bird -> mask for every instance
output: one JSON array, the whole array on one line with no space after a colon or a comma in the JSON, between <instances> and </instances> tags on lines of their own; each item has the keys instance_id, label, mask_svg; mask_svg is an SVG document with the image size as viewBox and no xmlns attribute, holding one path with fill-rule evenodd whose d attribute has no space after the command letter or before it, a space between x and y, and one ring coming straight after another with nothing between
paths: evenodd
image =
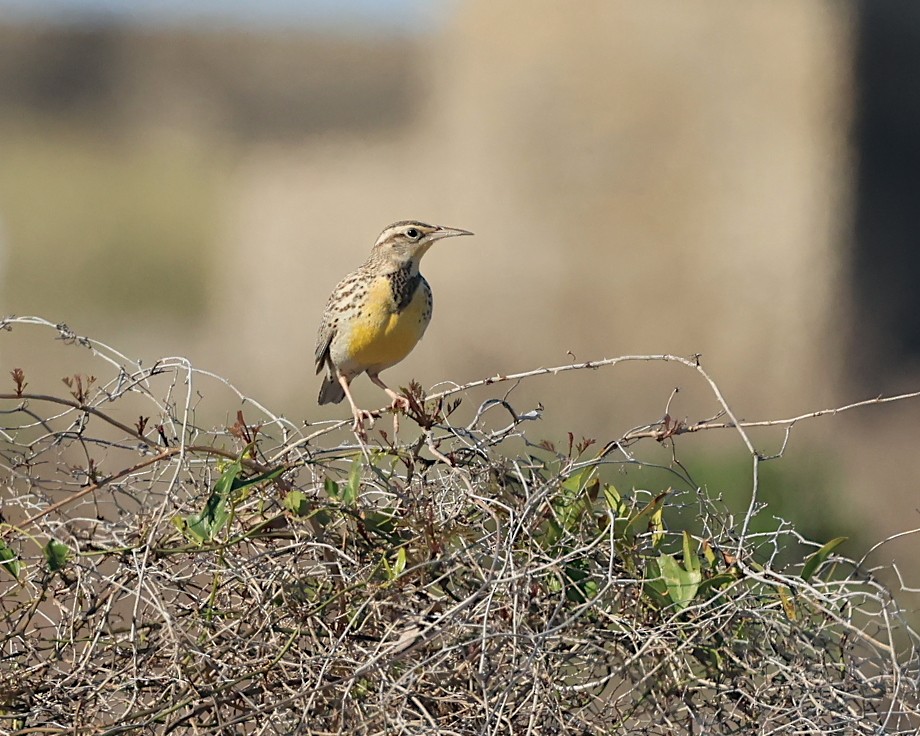
<instances>
[{"instance_id":1,"label":"bird","mask_svg":"<svg viewBox=\"0 0 920 736\"><path fill-rule=\"evenodd\" d=\"M469 230L429 224L414 220L403 220L389 225L379 235L363 265L343 278L333 290L326 304L316 340L315 353L316 373L326 372L318 397L318 404L338 403L347 398L353 415L352 429L359 437L366 437L365 421L373 421L373 413L357 407L350 389L351 382L363 373L390 397L392 410L408 409L408 400L388 387L380 377L381 372L405 359L425 333L431 318L433 304L431 287L419 270L421 259L434 243L445 238L473 235Z\"/></svg>"}]
</instances>

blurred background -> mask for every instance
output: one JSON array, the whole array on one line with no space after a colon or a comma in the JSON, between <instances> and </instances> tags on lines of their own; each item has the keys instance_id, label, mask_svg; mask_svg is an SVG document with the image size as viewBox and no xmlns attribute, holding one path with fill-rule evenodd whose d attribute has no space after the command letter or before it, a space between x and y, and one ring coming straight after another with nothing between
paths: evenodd
<instances>
[{"instance_id":1,"label":"blurred background","mask_svg":"<svg viewBox=\"0 0 920 736\"><path fill-rule=\"evenodd\" d=\"M920 386L920 310L917 303L920 164L920 5L909 0L667 2L424 0L197 0L0 0L0 312L42 315L146 360L181 353L287 417L310 420L347 414L341 407L316 407L312 354L318 320L329 292L341 276L362 262L379 231L392 220L414 218L474 230L477 237L439 244L423 263L437 302L432 327L411 358L388 373L391 386L417 378L425 386L627 353L699 354L739 417L770 420ZM911 471L920 403L871 407L797 426L781 470L767 472L763 494L777 513L798 518L811 535L878 537L918 526L917 483ZM568 431L605 441L662 416L673 387L672 416L696 420L716 413L710 390L689 370L655 364L532 380L512 394L518 410L547 407L540 433L558 441ZM703 481L719 490L749 470L735 436L681 438ZM44 346L13 343L0 344L0 368L24 367L33 389L52 391L72 369ZM381 406L384 396L362 378L355 386L359 404ZM766 454L780 450L781 430L754 436ZM920 548L910 537L883 550L892 557Z\"/></svg>"}]
</instances>

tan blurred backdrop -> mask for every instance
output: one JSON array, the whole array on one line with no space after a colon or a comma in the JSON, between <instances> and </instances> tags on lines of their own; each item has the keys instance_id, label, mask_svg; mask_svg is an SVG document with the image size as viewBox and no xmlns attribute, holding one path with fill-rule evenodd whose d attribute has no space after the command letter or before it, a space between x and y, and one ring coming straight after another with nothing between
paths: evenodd
<instances>
[{"instance_id":1,"label":"tan blurred backdrop","mask_svg":"<svg viewBox=\"0 0 920 736\"><path fill-rule=\"evenodd\" d=\"M311 359L318 317L332 285L364 258L377 233L391 221L410 217L471 229L477 237L441 244L427 255L423 268L435 292L435 316L426 338L407 361L390 372L391 385L417 378L424 386L595 358L641 353L700 354L739 416L774 419L865 397L867 389L846 373L852 310L848 288L853 227L854 6L837 2L581 2L464 0L414 30L335 29L139 28L110 25L63 28L22 22L0 26L0 212L6 259L2 312L41 314L146 359L183 353L291 418L345 416L340 407L318 409ZM543 434L560 437L568 430L607 439L660 416L673 386L682 387L671 413L697 420L715 408L707 388L691 372L652 364L530 382L516 393L522 410L541 401L547 409ZM915 411L878 408L874 416L845 417L804 428L801 453L821 446L840 470L832 494L857 511L873 510L881 529L904 527L904 514L882 510L864 491L903 449L904 426L917 424ZM356 385L359 402L383 404L379 392L362 380ZM913 498L915 488L891 487L891 504ZM54 380L68 371L48 363L31 368ZM4 370L27 359L0 350ZM765 449L777 450L780 437L770 434ZM879 424L901 427L879 438Z\"/></svg>"}]
</instances>

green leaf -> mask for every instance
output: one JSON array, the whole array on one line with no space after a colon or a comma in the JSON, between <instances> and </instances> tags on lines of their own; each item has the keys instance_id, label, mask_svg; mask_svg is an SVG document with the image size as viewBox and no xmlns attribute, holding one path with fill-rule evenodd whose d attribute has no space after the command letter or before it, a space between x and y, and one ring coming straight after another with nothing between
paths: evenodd
<instances>
[{"instance_id":1,"label":"green leaf","mask_svg":"<svg viewBox=\"0 0 920 736\"><path fill-rule=\"evenodd\" d=\"M600 483L599 479L595 478L585 486L585 492L589 501L592 506L597 500L600 490Z\"/></svg>"},{"instance_id":2,"label":"green leaf","mask_svg":"<svg viewBox=\"0 0 920 736\"><path fill-rule=\"evenodd\" d=\"M550 549L558 542L562 535L563 528L554 516L550 516L547 520L547 527L540 540L544 549Z\"/></svg>"},{"instance_id":3,"label":"green leaf","mask_svg":"<svg viewBox=\"0 0 920 736\"><path fill-rule=\"evenodd\" d=\"M364 522L369 532L384 536L390 536L396 530L396 513L394 509L388 508L382 508L380 509L368 509L363 516Z\"/></svg>"},{"instance_id":4,"label":"green leaf","mask_svg":"<svg viewBox=\"0 0 920 736\"><path fill-rule=\"evenodd\" d=\"M0 539L0 566L4 567L18 580L21 569L21 564L15 552L8 546L4 540Z\"/></svg>"},{"instance_id":5,"label":"green leaf","mask_svg":"<svg viewBox=\"0 0 920 736\"><path fill-rule=\"evenodd\" d=\"M568 600L574 603L581 604L587 602L592 593L596 595L597 587L596 582L590 579L589 572L586 568L585 560L575 560L565 566L564 570L566 579L565 593Z\"/></svg>"},{"instance_id":6,"label":"green leaf","mask_svg":"<svg viewBox=\"0 0 920 736\"><path fill-rule=\"evenodd\" d=\"M405 547L400 547L396 554L396 559L392 569L394 578L399 576L402 573L406 566L407 559L407 555Z\"/></svg>"},{"instance_id":7,"label":"green leaf","mask_svg":"<svg viewBox=\"0 0 920 736\"><path fill-rule=\"evenodd\" d=\"M663 507L659 507L651 516L649 522L649 526L652 531L652 543L653 547L657 548L663 540L665 536L664 532L663 511L664 511Z\"/></svg>"},{"instance_id":8,"label":"green leaf","mask_svg":"<svg viewBox=\"0 0 920 736\"><path fill-rule=\"evenodd\" d=\"M669 604L668 593L667 587L662 575L658 562L654 559L649 559L647 563L646 572L643 588L643 593L650 598L660 607L664 607Z\"/></svg>"},{"instance_id":9,"label":"green leaf","mask_svg":"<svg viewBox=\"0 0 920 736\"><path fill-rule=\"evenodd\" d=\"M698 594L707 593L712 590L719 590L737 580L738 576L737 572L729 571L725 571L708 578L703 579L700 584Z\"/></svg>"},{"instance_id":10,"label":"green leaf","mask_svg":"<svg viewBox=\"0 0 920 736\"><path fill-rule=\"evenodd\" d=\"M547 591L554 594L560 592L563 588L563 584L559 576L554 575L547 578L545 584Z\"/></svg>"},{"instance_id":11,"label":"green leaf","mask_svg":"<svg viewBox=\"0 0 920 736\"><path fill-rule=\"evenodd\" d=\"M360 487L363 461L360 458L353 461L350 469L348 481L342 494L341 502L347 506L354 506L360 494Z\"/></svg>"},{"instance_id":12,"label":"green leaf","mask_svg":"<svg viewBox=\"0 0 920 736\"><path fill-rule=\"evenodd\" d=\"M592 505L590 501L587 497L570 499L559 499L554 505L559 524L564 530L575 533L583 516L590 511Z\"/></svg>"},{"instance_id":13,"label":"green leaf","mask_svg":"<svg viewBox=\"0 0 920 736\"><path fill-rule=\"evenodd\" d=\"M335 481L327 477L324 481L324 489L328 496L333 500L338 500L340 496L340 491L339 484Z\"/></svg>"},{"instance_id":14,"label":"green leaf","mask_svg":"<svg viewBox=\"0 0 920 736\"><path fill-rule=\"evenodd\" d=\"M605 484L603 491L605 500L609 508L616 513L619 509L621 504L621 496L613 484Z\"/></svg>"},{"instance_id":15,"label":"green leaf","mask_svg":"<svg viewBox=\"0 0 920 736\"><path fill-rule=\"evenodd\" d=\"M236 476L232 483L231 489L235 491L268 481L273 480L281 475L285 470L284 466L275 469L267 471L259 475L241 480Z\"/></svg>"},{"instance_id":16,"label":"green leaf","mask_svg":"<svg viewBox=\"0 0 920 736\"><path fill-rule=\"evenodd\" d=\"M219 495L226 496L232 488L235 481L242 471L242 465L240 459L226 465L224 470L220 477L215 484L213 493Z\"/></svg>"},{"instance_id":17,"label":"green leaf","mask_svg":"<svg viewBox=\"0 0 920 736\"><path fill-rule=\"evenodd\" d=\"M672 555L661 553L658 559L658 565L670 599L678 610L682 610L690 604L696 595L702 578L700 572L696 570L685 570Z\"/></svg>"},{"instance_id":18,"label":"green leaf","mask_svg":"<svg viewBox=\"0 0 920 736\"><path fill-rule=\"evenodd\" d=\"M332 523L332 518L329 513L321 508L317 508L313 513L311 517L321 529L324 529Z\"/></svg>"},{"instance_id":19,"label":"green leaf","mask_svg":"<svg viewBox=\"0 0 920 736\"><path fill-rule=\"evenodd\" d=\"M600 513L598 524L600 530L606 530L612 515L612 521L614 525L614 537L618 539L623 538L628 521L625 515L626 513L620 494L614 485L606 483L603 487L603 505L598 510ZM612 513L608 517L607 509Z\"/></svg>"},{"instance_id":20,"label":"green leaf","mask_svg":"<svg viewBox=\"0 0 920 736\"><path fill-rule=\"evenodd\" d=\"M630 536L634 537L647 530L652 517L661 505L665 497L668 495L669 491L664 491L658 495L629 520L624 531L624 536Z\"/></svg>"},{"instance_id":21,"label":"green leaf","mask_svg":"<svg viewBox=\"0 0 920 736\"><path fill-rule=\"evenodd\" d=\"M396 552L394 561L391 565L386 553L381 558L381 562L385 572L388 581L393 581L402 573L405 568L407 560L407 555L405 547L400 547Z\"/></svg>"},{"instance_id":22,"label":"green leaf","mask_svg":"<svg viewBox=\"0 0 920 736\"><path fill-rule=\"evenodd\" d=\"M712 546L708 539L703 541L701 545L704 556L710 568L716 567L717 558Z\"/></svg>"},{"instance_id":23,"label":"green leaf","mask_svg":"<svg viewBox=\"0 0 920 736\"><path fill-rule=\"evenodd\" d=\"M838 537L831 540L824 545L811 556L803 567L801 574L801 578L806 581L810 579L821 565L829 556L832 551L843 542L847 540L847 537Z\"/></svg>"},{"instance_id":24,"label":"green leaf","mask_svg":"<svg viewBox=\"0 0 920 736\"><path fill-rule=\"evenodd\" d=\"M50 538L43 551L46 562L50 571L54 572L63 568L66 564L70 556L70 551L67 545Z\"/></svg>"},{"instance_id":25,"label":"green leaf","mask_svg":"<svg viewBox=\"0 0 920 736\"><path fill-rule=\"evenodd\" d=\"M202 511L197 514L175 517L173 522L181 532L193 541L200 543L211 540L223 529L230 517L230 503L234 498L241 496L240 492L253 486L275 479L284 472L285 467L279 467L251 477L240 479L242 471L242 460L239 459L227 465L217 482Z\"/></svg>"},{"instance_id":26,"label":"green leaf","mask_svg":"<svg viewBox=\"0 0 920 736\"><path fill-rule=\"evenodd\" d=\"M309 512L309 504L306 496L302 491L294 490L287 493L282 501L282 505L289 510L296 516L306 516Z\"/></svg>"},{"instance_id":27,"label":"green leaf","mask_svg":"<svg viewBox=\"0 0 920 736\"><path fill-rule=\"evenodd\" d=\"M567 478L561 485L561 491L553 501L553 505L557 518L558 523L563 530L575 532L586 514L591 513L600 490L600 482L595 478L591 478L597 468L589 466L577 473Z\"/></svg>"},{"instance_id":28,"label":"green leaf","mask_svg":"<svg viewBox=\"0 0 920 736\"><path fill-rule=\"evenodd\" d=\"M174 522L186 536L200 544L213 538L224 526L229 518L228 501L235 482L242 470L242 466L239 460L228 465L221 476L215 484L214 489L201 512L175 519Z\"/></svg>"},{"instance_id":29,"label":"green leaf","mask_svg":"<svg viewBox=\"0 0 920 736\"><path fill-rule=\"evenodd\" d=\"M587 466L578 473L568 477L562 484L562 488L569 492L571 496L577 495L586 485L591 475L595 470L595 466Z\"/></svg>"},{"instance_id":30,"label":"green leaf","mask_svg":"<svg viewBox=\"0 0 920 736\"><path fill-rule=\"evenodd\" d=\"M780 585L777 589L783 609L787 616L792 621L797 621L797 610L793 599L790 593L790 589L786 586Z\"/></svg>"},{"instance_id":31,"label":"green leaf","mask_svg":"<svg viewBox=\"0 0 920 736\"><path fill-rule=\"evenodd\" d=\"M692 551L692 538L688 532L684 529L683 534L683 558L684 568L689 571L694 571L699 572L701 568L701 563L697 554Z\"/></svg>"}]
</instances>

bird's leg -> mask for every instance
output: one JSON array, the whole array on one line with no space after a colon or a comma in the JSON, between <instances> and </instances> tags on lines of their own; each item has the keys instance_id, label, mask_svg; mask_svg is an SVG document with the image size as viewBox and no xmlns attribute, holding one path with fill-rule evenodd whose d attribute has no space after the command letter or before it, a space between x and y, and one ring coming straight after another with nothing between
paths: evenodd
<instances>
[{"instance_id":1,"label":"bird's leg","mask_svg":"<svg viewBox=\"0 0 920 736\"><path fill-rule=\"evenodd\" d=\"M354 401L349 388L349 380L345 377L341 375L337 375L337 379L344 391L345 395L349 402L353 414L354 420L352 428L356 435L361 439L366 440L367 436L364 421L369 420L372 426L374 419L372 412L358 408Z\"/></svg>"},{"instance_id":2,"label":"bird's leg","mask_svg":"<svg viewBox=\"0 0 920 736\"><path fill-rule=\"evenodd\" d=\"M377 374L372 374L368 373L368 376L373 383L385 391L392 400L391 407L393 409L394 435L398 433L399 426L398 415L398 410L408 411L409 406L409 402L407 398L399 394L388 387Z\"/></svg>"},{"instance_id":3,"label":"bird's leg","mask_svg":"<svg viewBox=\"0 0 920 736\"><path fill-rule=\"evenodd\" d=\"M368 374L371 381L376 385L385 391L392 400L391 408L396 409L408 410L409 406L409 402L407 398L399 394L388 387L377 374Z\"/></svg>"}]
</instances>

